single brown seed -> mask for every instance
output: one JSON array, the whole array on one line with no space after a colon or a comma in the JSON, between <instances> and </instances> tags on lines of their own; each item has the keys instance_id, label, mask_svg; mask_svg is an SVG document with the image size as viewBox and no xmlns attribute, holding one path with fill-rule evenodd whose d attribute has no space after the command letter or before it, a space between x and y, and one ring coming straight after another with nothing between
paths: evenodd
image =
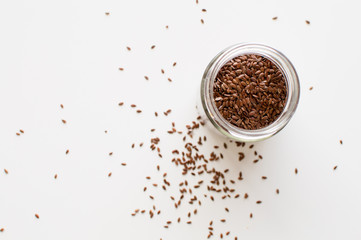
<instances>
[{"instance_id":1,"label":"single brown seed","mask_svg":"<svg viewBox=\"0 0 361 240\"><path fill-rule=\"evenodd\" d=\"M39 219L39 215L37 214L35 214L35 216L38 220Z\"/></svg>"},{"instance_id":2,"label":"single brown seed","mask_svg":"<svg viewBox=\"0 0 361 240\"><path fill-rule=\"evenodd\" d=\"M312 85L309 89L310 91L313 90L313 86Z\"/></svg>"},{"instance_id":3,"label":"single brown seed","mask_svg":"<svg viewBox=\"0 0 361 240\"><path fill-rule=\"evenodd\" d=\"M158 113L156 111L155 114L156 118L158 115Z\"/></svg>"},{"instance_id":4,"label":"single brown seed","mask_svg":"<svg viewBox=\"0 0 361 240\"><path fill-rule=\"evenodd\" d=\"M150 197L153 201L154 197L150 195L149 197Z\"/></svg>"},{"instance_id":5,"label":"single brown seed","mask_svg":"<svg viewBox=\"0 0 361 240\"><path fill-rule=\"evenodd\" d=\"M226 220L224 219L219 220L222 222L226 222Z\"/></svg>"},{"instance_id":6,"label":"single brown seed","mask_svg":"<svg viewBox=\"0 0 361 240\"><path fill-rule=\"evenodd\" d=\"M134 104L129 105L133 108L135 108L137 106Z\"/></svg>"},{"instance_id":7,"label":"single brown seed","mask_svg":"<svg viewBox=\"0 0 361 240\"><path fill-rule=\"evenodd\" d=\"M206 9L202 9L202 12L207 12L207 10Z\"/></svg>"},{"instance_id":8,"label":"single brown seed","mask_svg":"<svg viewBox=\"0 0 361 240\"><path fill-rule=\"evenodd\" d=\"M175 67L177 63L175 61L173 64L173 67Z\"/></svg>"},{"instance_id":9,"label":"single brown seed","mask_svg":"<svg viewBox=\"0 0 361 240\"><path fill-rule=\"evenodd\" d=\"M193 221L188 221L187 224L191 224L192 222Z\"/></svg>"},{"instance_id":10,"label":"single brown seed","mask_svg":"<svg viewBox=\"0 0 361 240\"><path fill-rule=\"evenodd\" d=\"M148 76L144 76L145 79L148 80L149 80L149 77Z\"/></svg>"},{"instance_id":11,"label":"single brown seed","mask_svg":"<svg viewBox=\"0 0 361 240\"><path fill-rule=\"evenodd\" d=\"M310 21L309 20L305 20L306 24L309 25L310 25Z\"/></svg>"},{"instance_id":12,"label":"single brown seed","mask_svg":"<svg viewBox=\"0 0 361 240\"><path fill-rule=\"evenodd\" d=\"M128 164L124 163L121 163L122 166L126 166Z\"/></svg>"},{"instance_id":13,"label":"single brown seed","mask_svg":"<svg viewBox=\"0 0 361 240\"><path fill-rule=\"evenodd\" d=\"M276 16L271 19L273 20L277 20L279 18Z\"/></svg>"},{"instance_id":14,"label":"single brown seed","mask_svg":"<svg viewBox=\"0 0 361 240\"><path fill-rule=\"evenodd\" d=\"M204 24L204 20L202 19L200 20L202 24Z\"/></svg>"},{"instance_id":15,"label":"single brown seed","mask_svg":"<svg viewBox=\"0 0 361 240\"><path fill-rule=\"evenodd\" d=\"M229 209L227 208L225 208L225 211L229 212Z\"/></svg>"},{"instance_id":16,"label":"single brown seed","mask_svg":"<svg viewBox=\"0 0 361 240\"><path fill-rule=\"evenodd\" d=\"M54 179L57 179L58 175L56 173L54 176Z\"/></svg>"},{"instance_id":17,"label":"single brown seed","mask_svg":"<svg viewBox=\"0 0 361 240\"><path fill-rule=\"evenodd\" d=\"M111 152L110 151L109 156L112 156L113 154L113 152Z\"/></svg>"},{"instance_id":18,"label":"single brown seed","mask_svg":"<svg viewBox=\"0 0 361 240\"><path fill-rule=\"evenodd\" d=\"M67 121L63 119L62 121L65 125L67 122Z\"/></svg>"},{"instance_id":19,"label":"single brown seed","mask_svg":"<svg viewBox=\"0 0 361 240\"><path fill-rule=\"evenodd\" d=\"M181 220L180 216L177 221L179 223Z\"/></svg>"},{"instance_id":20,"label":"single brown seed","mask_svg":"<svg viewBox=\"0 0 361 240\"><path fill-rule=\"evenodd\" d=\"M111 14L109 12L105 12L105 15L109 16Z\"/></svg>"},{"instance_id":21,"label":"single brown seed","mask_svg":"<svg viewBox=\"0 0 361 240\"><path fill-rule=\"evenodd\" d=\"M124 102L122 102L118 103L119 106L123 106L124 104Z\"/></svg>"},{"instance_id":22,"label":"single brown seed","mask_svg":"<svg viewBox=\"0 0 361 240\"><path fill-rule=\"evenodd\" d=\"M17 136L20 136L20 133L16 133Z\"/></svg>"},{"instance_id":23,"label":"single brown seed","mask_svg":"<svg viewBox=\"0 0 361 240\"><path fill-rule=\"evenodd\" d=\"M21 134L22 132L24 135L24 131L22 129L19 130Z\"/></svg>"},{"instance_id":24,"label":"single brown seed","mask_svg":"<svg viewBox=\"0 0 361 240\"><path fill-rule=\"evenodd\" d=\"M253 214L251 212L250 214L250 218L253 218Z\"/></svg>"},{"instance_id":25,"label":"single brown seed","mask_svg":"<svg viewBox=\"0 0 361 240\"><path fill-rule=\"evenodd\" d=\"M167 25L164 27L167 29L170 27Z\"/></svg>"},{"instance_id":26,"label":"single brown seed","mask_svg":"<svg viewBox=\"0 0 361 240\"><path fill-rule=\"evenodd\" d=\"M128 51L131 51L131 48L127 46L128 47L126 47Z\"/></svg>"},{"instance_id":27,"label":"single brown seed","mask_svg":"<svg viewBox=\"0 0 361 240\"><path fill-rule=\"evenodd\" d=\"M162 69L161 68L161 73L164 74L166 72Z\"/></svg>"},{"instance_id":28,"label":"single brown seed","mask_svg":"<svg viewBox=\"0 0 361 240\"><path fill-rule=\"evenodd\" d=\"M268 178L266 176L262 176L262 180L263 178L264 180Z\"/></svg>"},{"instance_id":29,"label":"single brown seed","mask_svg":"<svg viewBox=\"0 0 361 240\"><path fill-rule=\"evenodd\" d=\"M4 228L2 228L1 227L0 232L4 232Z\"/></svg>"},{"instance_id":30,"label":"single brown seed","mask_svg":"<svg viewBox=\"0 0 361 240\"><path fill-rule=\"evenodd\" d=\"M138 113L139 113L143 112L140 110L135 111Z\"/></svg>"},{"instance_id":31,"label":"single brown seed","mask_svg":"<svg viewBox=\"0 0 361 240\"><path fill-rule=\"evenodd\" d=\"M124 68L119 67L119 69L118 67L119 71L124 71Z\"/></svg>"},{"instance_id":32,"label":"single brown seed","mask_svg":"<svg viewBox=\"0 0 361 240\"><path fill-rule=\"evenodd\" d=\"M295 174L298 174L298 170L299 169L295 168Z\"/></svg>"},{"instance_id":33,"label":"single brown seed","mask_svg":"<svg viewBox=\"0 0 361 240\"><path fill-rule=\"evenodd\" d=\"M247 193L245 193L244 197L246 200L249 196Z\"/></svg>"},{"instance_id":34,"label":"single brown seed","mask_svg":"<svg viewBox=\"0 0 361 240\"><path fill-rule=\"evenodd\" d=\"M226 232L226 236L227 236L231 233L230 232L231 231Z\"/></svg>"},{"instance_id":35,"label":"single brown seed","mask_svg":"<svg viewBox=\"0 0 361 240\"><path fill-rule=\"evenodd\" d=\"M108 175L108 177L111 177L112 173L110 172Z\"/></svg>"},{"instance_id":36,"label":"single brown seed","mask_svg":"<svg viewBox=\"0 0 361 240\"><path fill-rule=\"evenodd\" d=\"M169 80L167 81L172 82L172 79L170 78L167 79Z\"/></svg>"},{"instance_id":37,"label":"single brown seed","mask_svg":"<svg viewBox=\"0 0 361 240\"><path fill-rule=\"evenodd\" d=\"M279 189L276 189L276 193L279 194Z\"/></svg>"},{"instance_id":38,"label":"single brown seed","mask_svg":"<svg viewBox=\"0 0 361 240\"><path fill-rule=\"evenodd\" d=\"M65 150L67 151L64 153L69 154L69 150Z\"/></svg>"},{"instance_id":39,"label":"single brown seed","mask_svg":"<svg viewBox=\"0 0 361 240\"><path fill-rule=\"evenodd\" d=\"M263 202L259 200L255 202L258 204L261 204Z\"/></svg>"},{"instance_id":40,"label":"single brown seed","mask_svg":"<svg viewBox=\"0 0 361 240\"><path fill-rule=\"evenodd\" d=\"M336 170L337 169L337 165L335 166L334 166L333 170Z\"/></svg>"},{"instance_id":41,"label":"single brown seed","mask_svg":"<svg viewBox=\"0 0 361 240\"><path fill-rule=\"evenodd\" d=\"M131 147L134 148L135 144L133 143Z\"/></svg>"},{"instance_id":42,"label":"single brown seed","mask_svg":"<svg viewBox=\"0 0 361 240\"><path fill-rule=\"evenodd\" d=\"M343 141L341 140L339 141L342 146L343 142Z\"/></svg>"},{"instance_id":43,"label":"single brown seed","mask_svg":"<svg viewBox=\"0 0 361 240\"><path fill-rule=\"evenodd\" d=\"M152 44L151 49L153 49L157 46L153 45Z\"/></svg>"}]
</instances>

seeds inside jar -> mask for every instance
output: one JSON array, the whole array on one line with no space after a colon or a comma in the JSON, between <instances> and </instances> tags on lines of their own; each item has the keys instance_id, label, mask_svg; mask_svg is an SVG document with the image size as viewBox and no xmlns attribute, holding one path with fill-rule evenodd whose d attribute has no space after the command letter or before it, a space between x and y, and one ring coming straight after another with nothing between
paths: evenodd
<instances>
[{"instance_id":1,"label":"seeds inside jar","mask_svg":"<svg viewBox=\"0 0 361 240\"><path fill-rule=\"evenodd\" d=\"M214 82L213 89L213 97L216 106L221 115L229 122L233 125L240 128L250 130L254 130L263 128L273 123L281 114L285 106L287 95L287 87L284 75L279 67L270 60L263 56L254 54L249 54L236 57L225 64L218 73Z\"/></svg>"}]
</instances>

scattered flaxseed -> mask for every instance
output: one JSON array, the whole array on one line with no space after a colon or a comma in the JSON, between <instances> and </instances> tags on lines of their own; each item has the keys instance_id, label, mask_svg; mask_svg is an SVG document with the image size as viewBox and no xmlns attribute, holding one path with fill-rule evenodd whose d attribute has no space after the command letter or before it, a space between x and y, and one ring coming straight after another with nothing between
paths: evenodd
<instances>
[{"instance_id":1,"label":"scattered flaxseed","mask_svg":"<svg viewBox=\"0 0 361 240\"><path fill-rule=\"evenodd\" d=\"M279 189L276 189L276 193L279 194L280 190L279 192Z\"/></svg>"},{"instance_id":2,"label":"scattered flaxseed","mask_svg":"<svg viewBox=\"0 0 361 240\"><path fill-rule=\"evenodd\" d=\"M111 152L110 151L109 156L112 156L113 154L113 152Z\"/></svg>"},{"instance_id":3,"label":"scattered flaxseed","mask_svg":"<svg viewBox=\"0 0 361 240\"><path fill-rule=\"evenodd\" d=\"M38 220L40 218L38 214L35 214L35 216Z\"/></svg>"},{"instance_id":4,"label":"scattered flaxseed","mask_svg":"<svg viewBox=\"0 0 361 240\"><path fill-rule=\"evenodd\" d=\"M222 222L226 222L226 220L224 219L219 220Z\"/></svg>"},{"instance_id":5,"label":"scattered flaxseed","mask_svg":"<svg viewBox=\"0 0 361 240\"><path fill-rule=\"evenodd\" d=\"M167 29L170 27L167 25L164 27Z\"/></svg>"},{"instance_id":6,"label":"scattered flaxseed","mask_svg":"<svg viewBox=\"0 0 361 240\"><path fill-rule=\"evenodd\" d=\"M277 20L279 18L276 16L271 19L273 20Z\"/></svg>"},{"instance_id":7,"label":"scattered flaxseed","mask_svg":"<svg viewBox=\"0 0 361 240\"><path fill-rule=\"evenodd\" d=\"M54 179L57 179L58 175L56 173L54 176Z\"/></svg>"},{"instance_id":8,"label":"scattered flaxseed","mask_svg":"<svg viewBox=\"0 0 361 240\"><path fill-rule=\"evenodd\" d=\"M108 175L108 177L111 177L112 173L111 171Z\"/></svg>"},{"instance_id":9,"label":"scattered flaxseed","mask_svg":"<svg viewBox=\"0 0 361 240\"><path fill-rule=\"evenodd\" d=\"M343 141L341 140L339 141L342 146L343 142Z\"/></svg>"},{"instance_id":10,"label":"scattered flaxseed","mask_svg":"<svg viewBox=\"0 0 361 240\"><path fill-rule=\"evenodd\" d=\"M313 90L313 86L312 85L309 89L310 91Z\"/></svg>"},{"instance_id":11,"label":"scattered flaxseed","mask_svg":"<svg viewBox=\"0 0 361 240\"><path fill-rule=\"evenodd\" d=\"M67 121L63 119L62 121L65 125L67 122Z\"/></svg>"},{"instance_id":12,"label":"scattered flaxseed","mask_svg":"<svg viewBox=\"0 0 361 240\"><path fill-rule=\"evenodd\" d=\"M140 113L143 111L138 109L138 110L135 112Z\"/></svg>"},{"instance_id":13,"label":"scattered flaxseed","mask_svg":"<svg viewBox=\"0 0 361 240\"><path fill-rule=\"evenodd\" d=\"M69 154L69 150L65 150L67 151L64 153Z\"/></svg>"},{"instance_id":14,"label":"scattered flaxseed","mask_svg":"<svg viewBox=\"0 0 361 240\"><path fill-rule=\"evenodd\" d=\"M207 10L206 9L202 9L202 12L207 12Z\"/></svg>"},{"instance_id":15,"label":"scattered flaxseed","mask_svg":"<svg viewBox=\"0 0 361 240\"><path fill-rule=\"evenodd\" d=\"M124 71L124 68L120 67L119 68L118 67L119 71Z\"/></svg>"},{"instance_id":16,"label":"scattered flaxseed","mask_svg":"<svg viewBox=\"0 0 361 240\"><path fill-rule=\"evenodd\" d=\"M266 176L262 176L262 180L263 178L264 180L268 178Z\"/></svg>"},{"instance_id":17,"label":"scattered flaxseed","mask_svg":"<svg viewBox=\"0 0 361 240\"><path fill-rule=\"evenodd\" d=\"M172 79L170 78L167 79L169 80L167 81L172 82Z\"/></svg>"},{"instance_id":18,"label":"scattered flaxseed","mask_svg":"<svg viewBox=\"0 0 361 240\"><path fill-rule=\"evenodd\" d=\"M151 49L153 49L157 46L153 45L152 44Z\"/></svg>"},{"instance_id":19,"label":"scattered flaxseed","mask_svg":"<svg viewBox=\"0 0 361 240\"><path fill-rule=\"evenodd\" d=\"M17 136L20 136L20 133L16 133Z\"/></svg>"},{"instance_id":20,"label":"scattered flaxseed","mask_svg":"<svg viewBox=\"0 0 361 240\"><path fill-rule=\"evenodd\" d=\"M253 218L253 214L251 212L250 214L250 218Z\"/></svg>"},{"instance_id":21,"label":"scattered flaxseed","mask_svg":"<svg viewBox=\"0 0 361 240\"><path fill-rule=\"evenodd\" d=\"M135 108L137 106L134 104L129 105L133 108Z\"/></svg>"},{"instance_id":22,"label":"scattered flaxseed","mask_svg":"<svg viewBox=\"0 0 361 240\"><path fill-rule=\"evenodd\" d=\"M21 129L19 130L21 134L22 132L24 135L24 130Z\"/></svg>"},{"instance_id":23,"label":"scattered flaxseed","mask_svg":"<svg viewBox=\"0 0 361 240\"><path fill-rule=\"evenodd\" d=\"M5 174L8 174L9 173L7 169L4 169Z\"/></svg>"},{"instance_id":24,"label":"scattered flaxseed","mask_svg":"<svg viewBox=\"0 0 361 240\"><path fill-rule=\"evenodd\" d=\"M309 25L310 25L310 21L309 20L305 20L306 24Z\"/></svg>"},{"instance_id":25,"label":"scattered flaxseed","mask_svg":"<svg viewBox=\"0 0 361 240\"><path fill-rule=\"evenodd\" d=\"M135 144L133 143L131 147L134 148Z\"/></svg>"},{"instance_id":26,"label":"scattered flaxseed","mask_svg":"<svg viewBox=\"0 0 361 240\"><path fill-rule=\"evenodd\" d=\"M164 74L165 73L164 69L161 69L161 73Z\"/></svg>"},{"instance_id":27,"label":"scattered flaxseed","mask_svg":"<svg viewBox=\"0 0 361 240\"><path fill-rule=\"evenodd\" d=\"M111 14L109 12L105 12L105 15L109 16Z\"/></svg>"},{"instance_id":28,"label":"scattered flaxseed","mask_svg":"<svg viewBox=\"0 0 361 240\"><path fill-rule=\"evenodd\" d=\"M200 20L202 24L204 24L204 20L202 19Z\"/></svg>"},{"instance_id":29,"label":"scattered flaxseed","mask_svg":"<svg viewBox=\"0 0 361 240\"><path fill-rule=\"evenodd\" d=\"M259 200L255 202L258 204L261 204L263 202Z\"/></svg>"},{"instance_id":30,"label":"scattered flaxseed","mask_svg":"<svg viewBox=\"0 0 361 240\"><path fill-rule=\"evenodd\" d=\"M148 76L144 76L145 79L148 80L149 80L149 77Z\"/></svg>"},{"instance_id":31,"label":"scattered flaxseed","mask_svg":"<svg viewBox=\"0 0 361 240\"><path fill-rule=\"evenodd\" d=\"M154 197L150 195L149 197L153 200L154 200Z\"/></svg>"},{"instance_id":32,"label":"scattered flaxseed","mask_svg":"<svg viewBox=\"0 0 361 240\"><path fill-rule=\"evenodd\" d=\"M227 208L225 208L225 211L229 212L229 209Z\"/></svg>"},{"instance_id":33,"label":"scattered flaxseed","mask_svg":"<svg viewBox=\"0 0 361 240\"><path fill-rule=\"evenodd\" d=\"M126 163L121 163L122 166L126 166Z\"/></svg>"},{"instance_id":34,"label":"scattered flaxseed","mask_svg":"<svg viewBox=\"0 0 361 240\"><path fill-rule=\"evenodd\" d=\"M173 67L175 67L177 63L175 61L173 64Z\"/></svg>"},{"instance_id":35,"label":"scattered flaxseed","mask_svg":"<svg viewBox=\"0 0 361 240\"><path fill-rule=\"evenodd\" d=\"M158 115L158 113L156 111L155 114L156 118Z\"/></svg>"},{"instance_id":36,"label":"scattered flaxseed","mask_svg":"<svg viewBox=\"0 0 361 240\"><path fill-rule=\"evenodd\" d=\"M337 169L337 165L335 166L334 166L333 170L336 170Z\"/></svg>"},{"instance_id":37,"label":"scattered flaxseed","mask_svg":"<svg viewBox=\"0 0 361 240\"><path fill-rule=\"evenodd\" d=\"M122 102L118 103L119 106L123 106L124 104L124 102Z\"/></svg>"},{"instance_id":38,"label":"scattered flaxseed","mask_svg":"<svg viewBox=\"0 0 361 240\"><path fill-rule=\"evenodd\" d=\"M244 198L247 199L249 195L246 193L245 192Z\"/></svg>"},{"instance_id":39,"label":"scattered flaxseed","mask_svg":"<svg viewBox=\"0 0 361 240\"><path fill-rule=\"evenodd\" d=\"M299 169L295 168L295 174L298 174L298 170Z\"/></svg>"},{"instance_id":40,"label":"scattered flaxseed","mask_svg":"<svg viewBox=\"0 0 361 240\"><path fill-rule=\"evenodd\" d=\"M187 221L187 224L191 224L193 222L191 221Z\"/></svg>"},{"instance_id":41,"label":"scattered flaxseed","mask_svg":"<svg viewBox=\"0 0 361 240\"><path fill-rule=\"evenodd\" d=\"M131 48L127 46L128 47L126 47L128 51L131 51Z\"/></svg>"},{"instance_id":42,"label":"scattered flaxseed","mask_svg":"<svg viewBox=\"0 0 361 240\"><path fill-rule=\"evenodd\" d=\"M4 232L4 228L2 228L1 227L0 232Z\"/></svg>"}]
</instances>

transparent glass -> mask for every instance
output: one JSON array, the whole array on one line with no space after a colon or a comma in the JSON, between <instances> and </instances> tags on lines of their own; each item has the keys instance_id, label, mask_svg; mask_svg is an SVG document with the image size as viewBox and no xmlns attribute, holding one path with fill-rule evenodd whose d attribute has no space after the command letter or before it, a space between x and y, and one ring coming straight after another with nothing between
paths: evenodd
<instances>
[{"instance_id":1,"label":"transparent glass","mask_svg":"<svg viewBox=\"0 0 361 240\"><path fill-rule=\"evenodd\" d=\"M210 62L205 71L202 79L200 92L201 108L209 121L220 133L227 137L244 142L253 142L266 139L274 135L283 129L287 124L295 112L299 101L300 93L300 86L298 77L295 68L285 55L278 51L268 46L255 43L240 43L227 48L221 52ZM213 87L214 81L218 73L222 66L235 57L247 54L254 54L263 56L271 61L279 67L283 74L287 85L287 97L284 109L276 121L263 128L255 130L249 130L240 128L233 125L223 118L217 108L213 99Z\"/></svg>"}]
</instances>

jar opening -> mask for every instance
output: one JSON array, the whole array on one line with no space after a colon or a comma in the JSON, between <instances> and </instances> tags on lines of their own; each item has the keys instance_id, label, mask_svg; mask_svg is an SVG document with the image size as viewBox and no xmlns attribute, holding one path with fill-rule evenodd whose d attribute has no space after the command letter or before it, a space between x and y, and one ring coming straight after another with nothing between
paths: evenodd
<instances>
[{"instance_id":1,"label":"jar opening","mask_svg":"<svg viewBox=\"0 0 361 240\"><path fill-rule=\"evenodd\" d=\"M229 137L242 141L256 141L268 138L281 130L288 122L294 113L297 107L299 96L299 84L298 77L294 68L290 61L280 52L270 47L261 44L245 43L232 46L219 53L209 64L203 76L201 88L201 96L202 104L207 116L211 122L220 132ZM231 60L238 56L248 55L246 54L253 54L261 56L271 61L279 69L283 76L286 84L287 93L283 110L277 118L267 126L253 130L244 129L234 125L224 118L220 112L219 112L214 100L213 90L215 79L221 68Z\"/></svg>"}]
</instances>

